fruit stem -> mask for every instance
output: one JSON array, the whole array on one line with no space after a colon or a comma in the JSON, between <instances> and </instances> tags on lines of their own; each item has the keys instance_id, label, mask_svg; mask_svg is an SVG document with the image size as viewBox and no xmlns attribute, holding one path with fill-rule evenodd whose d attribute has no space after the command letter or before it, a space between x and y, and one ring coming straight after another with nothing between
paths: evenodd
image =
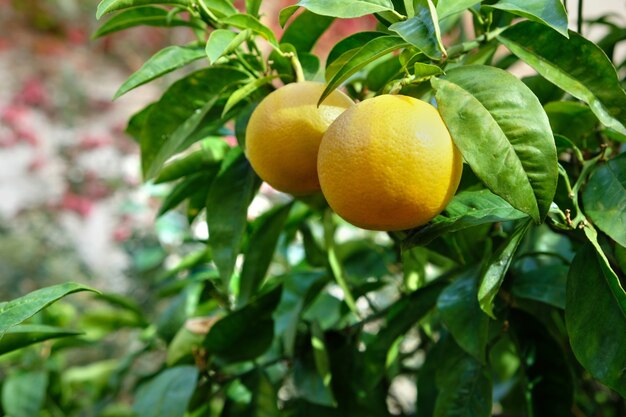
<instances>
[{"instance_id":1,"label":"fruit stem","mask_svg":"<svg viewBox=\"0 0 626 417\"><path fill-rule=\"evenodd\" d=\"M294 72L295 72L296 82L301 82L305 81L305 78L303 70L300 62L296 54L297 53L290 52L292 53L288 53Z\"/></svg>"},{"instance_id":2,"label":"fruit stem","mask_svg":"<svg viewBox=\"0 0 626 417\"><path fill-rule=\"evenodd\" d=\"M335 228L332 211L326 209L324 216L323 227L324 225L324 236L328 259L328 263L333 277L337 283L343 290L345 302L359 320L361 317L354 298L347 283L344 272L337 255L334 240Z\"/></svg>"},{"instance_id":3,"label":"fruit stem","mask_svg":"<svg viewBox=\"0 0 626 417\"><path fill-rule=\"evenodd\" d=\"M457 58L474 49L480 47L481 44L487 43L494 39L501 33L506 30L510 26L505 26L483 34L483 35L477 37L473 40L454 45L449 48L446 59L452 59Z\"/></svg>"}]
</instances>

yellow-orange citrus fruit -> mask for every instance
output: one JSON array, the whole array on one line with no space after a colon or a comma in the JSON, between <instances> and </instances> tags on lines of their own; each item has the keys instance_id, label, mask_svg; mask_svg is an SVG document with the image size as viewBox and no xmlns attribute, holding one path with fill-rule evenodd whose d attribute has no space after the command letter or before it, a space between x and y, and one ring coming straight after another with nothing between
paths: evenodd
<instances>
[{"instance_id":1,"label":"yellow-orange citrus fruit","mask_svg":"<svg viewBox=\"0 0 626 417\"><path fill-rule=\"evenodd\" d=\"M321 139L330 124L347 108L354 105L353 101L340 91L334 91L318 108L317 104L325 87L322 83L308 81L288 84L274 91L264 98L251 115L246 132L246 154L252 166L258 175L275 189L296 195L304 195L318 191L320 187L317 172L317 154Z\"/></svg>"},{"instance_id":2,"label":"yellow-orange citrus fruit","mask_svg":"<svg viewBox=\"0 0 626 417\"><path fill-rule=\"evenodd\" d=\"M428 103L411 97L399 95L382 95L361 102L345 111L329 128L323 137L318 156L318 172L322 191L332 209L348 222L365 229L390 231L412 228L426 223L443 210L456 191L462 172L462 158L437 110Z\"/></svg>"}]
</instances>

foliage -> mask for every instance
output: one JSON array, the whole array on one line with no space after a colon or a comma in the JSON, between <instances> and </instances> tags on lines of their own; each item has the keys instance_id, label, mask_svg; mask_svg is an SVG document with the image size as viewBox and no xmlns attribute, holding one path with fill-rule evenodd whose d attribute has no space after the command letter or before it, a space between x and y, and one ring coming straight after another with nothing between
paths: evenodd
<instances>
[{"instance_id":1,"label":"foliage","mask_svg":"<svg viewBox=\"0 0 626 417\"><path fill-rule=\"evenodd\" d=\"M96 34L101 35L139 25L182 26L198 36L191 44L171 46L156 54L119 89L117 96L183 66L201 61L199 69L183 73L158 100L131 118L127 131L141 146L144 178L173 184L161 214L183 205L189 225L208 224L209 240L189 238L180 245L181 263L151 278L150 288L168 307L152 313L131 299L107 294L96 296L111 306L107 314L82 323L90 332L81 336L40 310L63 295L86 288L72 285L44 289L0 305L0 352L14 351L1 359L20 363L2 380L2 409L10 416L56 415L141 416L381 416L624 415L626 404L626 298L623 282L626 271L626 157L626 92L611 56L623 30L611 22L609 34L597 44L567 29L567 17L561 1L376 0L350 1L302 0L269 18L287 28L282 35L260 21L261 0L246 0L239 10L228 0L103 0L97 16L115 13ZM284 84L302 78L327 81L324 96L341 86L356 100L397 91L435 103L466 162L460 190L444 212L422 228L386 234L360 231L338 220L319 197L295 199L266 192L245 158L245 126L256 103L273 90L278 76ZM119 334L122 329L137 329L126 355L64 370L61 353L104 343L104 334ZM355 33L337 42L326 57L317 57L312 48L333 20L371 15L377 19L376 31ZM268 200L273 206L255 219L248 215L251 203ZM529 64L538 74L520 79L514 75L517 60ZM402 380L417 387L417 398L400 389ZM134 369L142 362L151 364L138 373Z\"/></svg>"}]
</instances>

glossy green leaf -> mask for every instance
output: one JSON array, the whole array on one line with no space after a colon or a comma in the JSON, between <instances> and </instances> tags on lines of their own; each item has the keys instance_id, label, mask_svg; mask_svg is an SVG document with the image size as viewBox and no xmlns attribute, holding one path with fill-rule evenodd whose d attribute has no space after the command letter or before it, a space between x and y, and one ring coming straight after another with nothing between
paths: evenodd
<instances>
[{"instance_id":1,"label":"glossy green leaf","mask_svg":"<svg viewBox=\"0 0 626 417\"><path fill-rule=\"evenodd\" d=\"M405 249L418 245L426 245L439 236L483 224L516 220L528 217L501 198L487 190L478 191L464 191L456 195L450 202L442 214L438 215L428 224L421 228L416 229L408 235L403 243Z\"/></svg>"},{"instance_id":2,"label":"glossy green leaf","mask_svg":"<svg viewBox=\"0 0 626 417\"><path fill-rule=\"evenodd\" d=\"M253 300L242 308L234 311L222 318L212 326L203 343L209 354L218 355L221 359L231 362L235 362L253 359L262 354L270 347L274 336L274 323L272 315L280 300L282 287L279 286Z\"/></svg>"},{"instance_id":3,"label":"glossy green leaf","mask_svg":"<svg viewBox=\"0 0 626 417\"><path fill-rule=\"evenodd\" d=\"M327 58L326 63L327 68L335 61L345 53L354 50L353 53L366 44L374 39L386 35L382 32L367 31L363 32L358 32L347 37L336 43L330 51Z\"/></svg>"},{"instance_id":4,"label":"glossy green leaf","mask_svg":"<svg viewBox=\"0 0 626 417\"><path fill-rule=\"evenodd\" d=\"M216 29L210 33L209 37L206 44L205 51L210 63L213 64L221 57L225 55L230 50L232 50L241 44L244 39L236 45L234 41L238 36L238 34L230 30L224 29Z\"/></svg>"},{"instance_id":5,"label":"glossy green leaf","mask_svg":"<svg viewBox=\"0 0 626 417\"><path fill-rule=\"evenodd\" d=\"M479 0L440 0L437 2L437 6L436 10L440 20L447 18L463 11L479 3Z\"/></svg>"},{"instance_id":6,"label":"glossy green leaf","mask_svg":"<svg viewBox=\"0 0 626 417\"><path fill-rule=\"evenodd\" d=\"M198 1L202 1L207 8L212 12L219 18L230 16L234 14L238 13L238 11L230 0L195 0Z\"/></svg>"},{"instance_id":7,"label":"glossy green leaf","mask_svg":"<svg viewBox=\"0 0 626 417\"><path fill-rule=\"evenodd\" d=\"M397 338L403 335L416 323L434 307L441 292L445 287L447 283L439 281L426 286L398 300L386 310L385 321L383 325L372 342L366 346L364 366L362 380L367 387L373 388L383 378L386 364L387 353Z\"/></svg>"},{"instance_id":8,"label":"glossy green leaf","mask_svg":"<svg viewBox=\"0 0 626 417\"><path fill-rule=\"evenodd\" d=\"M572 349L579 362L596 378L622 395L626 397L626 349L626 294L619 295L612 291L610 282L618 279L606 262L599 258L592 245L586 245L577 254L572 263L567 281L567 293L565 313L566 324Z\"/></svg>"},{"instance_id":9,"label":"glossy green leaf","mask_svg":"<svg viewBox=\"0 0 626 417\"><path fill-rule=\"evenodd\" d=\"M299 53L311 51L320 37L330 26L333 22L334 18L327 16L321 16L306 10L294 19L285 30L280 41L281 44L286 43L293 45Z\"/></svg>"},{"instance_id":10,"label":"glossy green leaf","mask_svg":"<svg viewBox=\"0 0 626 417\"><path fill-rule=\"evenodd\" d=\"M583 192L584 211L597 227L622 246L626 246L626 152L597 166L591 174Z\"/></svg>"},{"instance_id":11,"label":"glossy green leaf","mask_svg":"<svg viewBox=\"0 0 626 417\"><path fill-rule=\"evenodd\" d=\"M6 415L13 417L31 417L40 415L43 408L46 396L46 390L48 386L48 373L45 371L32 371L26 372L22 371L18 371L11 374L4 379L2 389L2 407Z\"/></svg>"},{"instance_id":12,"label":"glossy green leaf","mask_svg":"<svg viewBox=\"0 0 626 417\"><path fill-rule=\"evenodd\" d=\"M19 298L9 301L0 303L0 338L4 335L7 330L23 322L49 305L70 294L83 291L97 292L97 291L81 284L70 282L61 284L39 289Z\"/></svg>"},{"instance_id":13,"label":"glossy green leaf","mask_svg":"<svg viewBox=\"0 0 626 417\"><path fill-rule=\"evenodd\" d=\"M485 185L516 208L528 214L537 222L541 222L547 214L556 190L558 175L556 148L547 116L535 95L518 78L503 70L486 66L471 65L452 69L443 77L430 79L436 91L436 99L441 113L454 141L473 171Z\"/></svg>"},{"instance_id":14,"label":"glossy green leaf","mask_svg":"<svg viewBox=\"0 0 626 417\"><path fill-rule=\"evenodd\" d=\"M249 83L245 84L238 89L233 92L229 97L225 105L223 110L222 115L224 115L243 100L247 98L260 88L266 85L271 83L279 75L270 75L264 77L255 79Z\"/></svg>"},{"instance_id":15,"label":"glossy green leaf","mask_svg":"<svg viewBox=\"0 0 626 417\"><path fill-rule=\"evenodd\" d=\"M219 21L223 24L243 29L249 29L266 39L274 48L279 49L279 44L272 30L259 21L257 18L247 14L234 14L236 15L229 16Z\"/></svg>"},{"instance_id":16,"label":"glossy green leaf","mask_svg":"<svg viewBox=\"0 0 626 417\"><path fill-rule=\"evenodd\" d=\"M170 13L164 9L156 7L141 7L127 10L120 13L110 19L102 25L93 33L92 38L98 38L115 32L142 25L160 27L188 26L201 29L203 28L193 22L170 16Z\"/></svg>"},{"instance_id":17,"label":"glossy green leaf","mask_svg":"<svg viewBox=\"0 0 626 417\"><path fill-rule=\"evenodd\" d=\"M435 371L435 381L438 392L433 417L488 417L492 415L492 385L491 376L487 369L477 360L460 349L451 339L447 338L443 343L439 356L440 360Z\"/></svg>"},{"instance_id":18,"label":"glossy green leaf","mask_svg":"<svg viewBox=\"0 0 626 417\"><path fill-rule=\"evenodd\" d=\"M563 309L565 308L567 275L569 270L568 266L559 264L548 265L525 272L515 277L511 288L511 292L513 296L542 302Z\"/></svg>"},{"instance_id":19,"label":"glossy green leaf","mask_svg":"<svg viewBox=\"0 0 626 417\"><path fill-rule=\"evenodd\" d=\"M207 219L210 236L209 243L212 249L214 261L220 271L220 275L224 283L228 283L232 274L247 221L247 208L261 183L240 148L233 148L226 156L221 169L212 186L207 199Z\"/></svg>"},{"instance_id":20,"label":"glossy green leaf","mask_svg":"<svg viewBox=\"0 0 626 417\"><path fill-rule=\"evenodd\" d=\"M614 67L602 50L590 41L572 31L569 40L544 25L528 21L519 23L502 33L498 38L507 48L548 80L573 96L587 103L598 118L604 125L622 133L626 133L626 94L621 86Z\"/></svg>"},{"instance_id":21,"label":"glossy green leaf","mask_svg":"<svg viewBox=\"0 0 626 417\"><path fill-rule=\"evenodd\" d=\"M398 22L389 26L389 30L395 32L406 41L414 46L432 60L439 60L445 51L441 39L441 32L439 27L437 13L431 0L422 0L414 2L417 7L415 11L415 16L403 21Z\"/></svg>"},{"instance_id":22,"label":"glossy green leaf","mask_svg":"<svg viewBox=\"0 0 626 417\"><path fill-rule=\"evenodd\" d=\"M27 346L47 340L72 336L80 335L81 332L55 327L44 325L37 325L25 324L16 326L9 328L1 339L0 337L0 355L2 355Z\"/></svg>"},{"instance_id":23,"label":"glossy green leaf","mask_svg":"<svg viewBox=\"0 0 626 417\"><path fill-rule=\"evenodd\" d=\"M402 48L408 45L403 39L398 36L381 36L370 41L356 51L327 82L327 86L319 100L319 104L344 81L352 75L370 63L394 51Z\"/></svg>"},{"instance_id":24,"label":"glossy green leaf","mask_svg":"<svg viewBox=\"0 0 626 417\"><path fill-rule=\"evenodd\" d=\"M491 5L486 5L486 7L497 9L509 12L516 15L521 16L550 27L557 31L565 37L569 38L568 29L568 17L564 6L561 0L500 0Z\"/></svg>"},{"instance_id":25,"label":"glossy green leaf","mask_svg":"<svg viewBox=\"0 0 626 417\"><path fill-rule=\"evenodd\" d=\"M477 360L484 364L489 328L489 318L481 309L477 299L479 274L478 269L471 269L463 274L441 292L437 301L437 309L443 322L458 345Z\"/></svg>"},{"instance_id":26,"label":"glossy green leaf","mask_svg":"<svg viewBox=\"0 0 626 417\"><path fill-rule=\"evenodd\" d=\"M159 51L144 63L142 67L130 76L120 87L114 95L114 99L119 97L131 90L197 60L204 58L205 54L203 48L196 46L169 46Z\"/></svg>"},{"instance_id":27,"label":"glossy green leaf","mask_svg":"<svg viewBox=\"0 0 626 417\"><path fill-rule=\"evenodd\" d=\"M341 18L353 18L363 16L368 14L384 12L393 10L393 4L391 0L300 0L297 5L305 8L316 14Z\"/></svg>"},{"instance_id":28,"label":"glossy green leaf","mask_svg":"<svg viewBox=\"0 0 626 417\"><path fill-rule=\"evenodd\" d=\"M162 371L157 376L140 386L137 391L133 407L133 411L138 415L145 417L184 417L188 404L195 389L199 374L198 369L194 366L177 366Z\"/></svg>"},{"instance_id":29,"label":"glossy green leaf","mask_svg":"<svg viewBox=\"0 0 626 417\"><path fill-rule=\"evenodd\" d=\"M168 5L188 8L192 8L192 0L102 0L97 7L96 18L99 19L104 15L111 12L139 6L154 5Z\"/></svg>"},{"instance_id":30,"label":"glossy green leaf","mask_svg":"<svg viewBox=\"0 0 626 417\"><path fill-rule=\"evenodd\" d=\"M175 160L169 163L162 168L158 177L153 181L156 183L162 183L176 180L188 175L195 174L215 166L219 164L229 148L228 144L221 138L212 138L202 141L201 148L181 158Z\"/></svg>"},{"instance_id":31,"label":"glossy green leaf","mask_svg":"<svg viewBox=\"0 0 626 417\"><path fill-rule=\"evenodd\" d=\"M259 218L257 227L253 232L249 239L248 249L245 256L240 278L240 285L238 297L238 305L244 305L259 289L264 279L273 257L277 243L293 204L292 202L285 205L277 207Z\"/></svg>"},{"instance_id":32,"label":"glossy green leaf","mask_svg":"<svg viewBox=\"0 0 626 417\"><path fill-rule=\"evenodd\" d=\"M496 318L493 312L493 302L500 288L518 247L531 224L531 221L524 221L516 227L513 232L503 244L489 260L486 268L483 273L478 293L478 299L481 309L492 318Z\"/></svg>"},{"instance_id":33,"label":"glossy green leaf","mask_svg":"<svg viewBox=\"0 0 626 417\"><path fill-rule=\"evenodd\" d=\"M166 91L158 102L153 106L148 114L141 133L141 146L142 168L146 178L150 178L158 174L166 160L181 150L189 137L199 125L208 126L212 120L206 121L207 114L211 114L214 105L220 94L226 91L234 85L248 78L248 74L233 68L214 66L213 67L199 70L176 82ZM215 118L220 121L221 108Z\"/></svg>"}]
</instances>

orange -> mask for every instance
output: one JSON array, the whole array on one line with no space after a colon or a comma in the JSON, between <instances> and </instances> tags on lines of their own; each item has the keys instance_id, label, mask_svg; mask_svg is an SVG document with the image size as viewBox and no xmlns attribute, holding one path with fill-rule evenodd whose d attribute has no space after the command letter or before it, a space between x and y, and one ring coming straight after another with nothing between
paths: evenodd
<instances>
[{"instance_id":1,"label":"orange","mask_svg":"<svg viewBox=\"0 0 626 417\"><path fill-rule=\"evenodd\" d=\"M318 108L317 103L325 87L322 83L306 81L286 85L274 91L264 98L251 115L246 132L246 154L253 168L260 177L277 190L296 195L305 195L319 191L320 187L317 172L317 155L320 142L329 125L346 109L354 104L352 100L340 91L334 91Z\"/></svg>"},{"instance_id":2,"label":"orange","mask_svg":"<svg viewBox=\"0 0 626 417\"><path fill-rule=\"evenodd\" d=\"M348 222L365 229L390 231L407 229L425 224L444 209L457 190L462 171L462 158L437 110L428 103L411 97L399 95L382 95L361 102L345 111L328 129L322 140L318 156L318 172L322 191L332 209Z\"/></svg>"}]
</instances>

